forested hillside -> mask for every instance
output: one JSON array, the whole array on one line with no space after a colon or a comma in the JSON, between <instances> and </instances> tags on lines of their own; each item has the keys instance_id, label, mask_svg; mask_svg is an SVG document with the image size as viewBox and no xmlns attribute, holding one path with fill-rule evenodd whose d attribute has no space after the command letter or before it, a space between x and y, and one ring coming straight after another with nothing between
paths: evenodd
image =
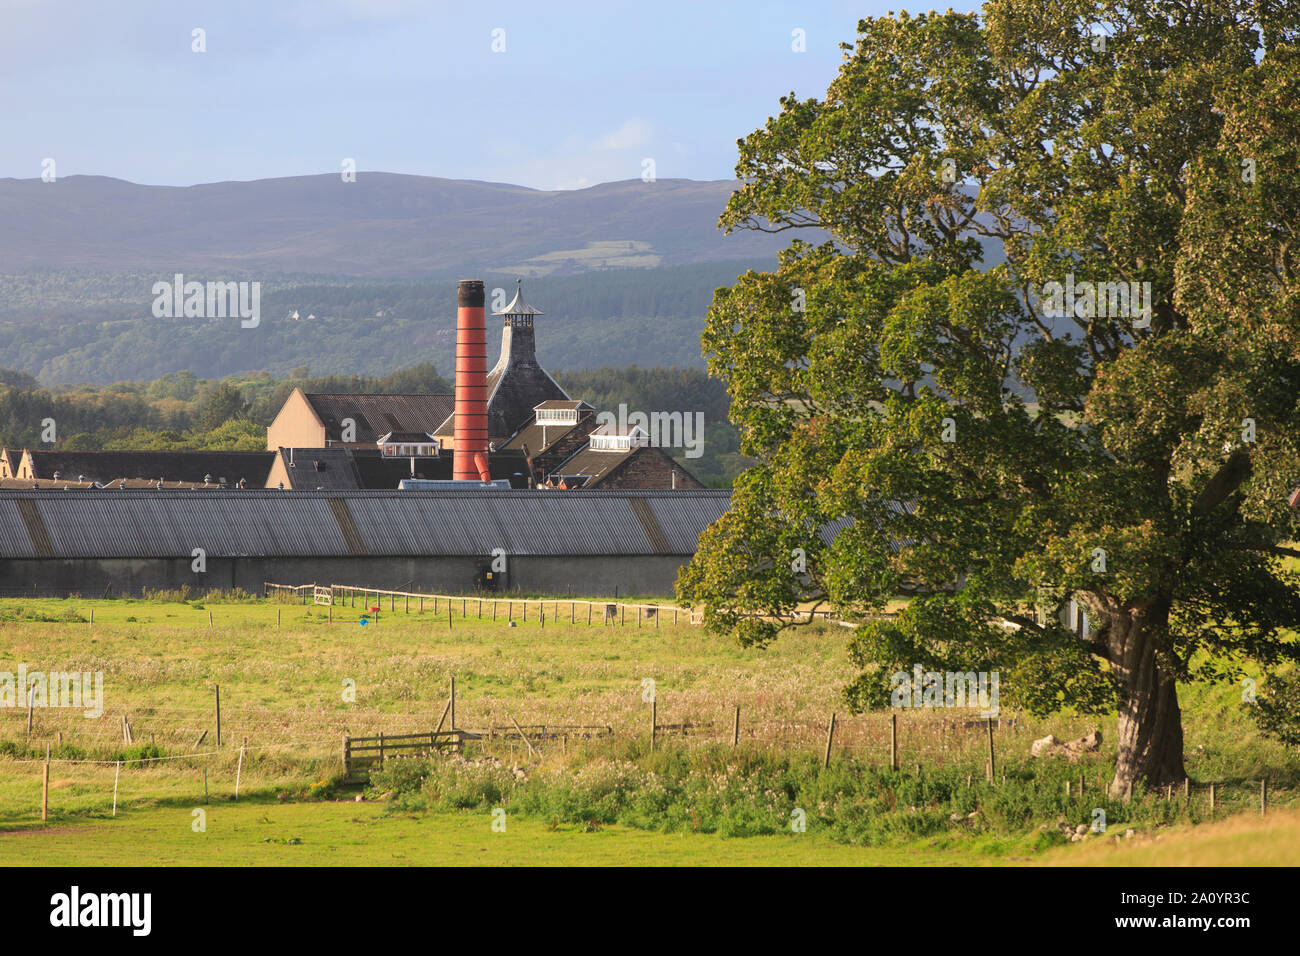
<instances>
[{"instance_id":1,"label":"forested hillside","mask_svg":"<svg viewBox=\"0 0 1300 956\"><path fill-rule=\"evenodd\" d=\"M152 283L171 277L152 273L91 273L54 271L0 276L0 366L21 370L49 385L153 380L185 369L204 379L266 371L281 377L304 365L317 375L332 374L382 376L420 356L445 369L454 365L456 279L385 282L304 277L265 280L261 293L261 321L257 328L242 328L239 319L154 318ZM759 263L719 263L652 269L633 269L525 279L527 300L547 314L538 321L538 351L548 369L628 365L702 367L699 337L714 288L731 283L747 268L772 265ZM491 307L501 307L513 295L514 275L484 274ZM222 276L191 276L198 281Z\"/></svg>"}]
</instances>

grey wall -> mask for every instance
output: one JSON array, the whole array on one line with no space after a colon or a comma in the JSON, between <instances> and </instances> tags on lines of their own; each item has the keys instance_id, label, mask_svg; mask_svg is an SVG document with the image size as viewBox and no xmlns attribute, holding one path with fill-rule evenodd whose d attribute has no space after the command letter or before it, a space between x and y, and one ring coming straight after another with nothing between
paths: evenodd
<instances>
[{"instance_id":1,"label":"grey wall","mask_svg":"<svg viewBox=\"0 0 1300 956\"><path fill-rule=\"evenodd\" d=\"M208 558L206 574L192 572L190 558L129 559L117 558L83 559L64 558L0 560L0 594L31 593L34 585L39 595L77 593L86 597L137 592L142 588L173 589L187 584L195 588L228 590L236 587L260 595L264 581L286 584L345 584L383 589L454 593L474 591L478 563L473 557L366 557L246 558ZM671 596L678 569L689 559L685 556L646 555L642 556L509 556L505 587L529 593L566 594L601 596L626 595Z\"/></svg>"}]
</instances>

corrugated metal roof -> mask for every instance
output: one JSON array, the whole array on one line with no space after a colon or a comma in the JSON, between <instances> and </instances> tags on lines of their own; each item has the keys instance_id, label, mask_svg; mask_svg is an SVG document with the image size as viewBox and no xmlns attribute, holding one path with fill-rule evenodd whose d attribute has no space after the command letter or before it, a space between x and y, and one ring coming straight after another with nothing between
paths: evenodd
<instances>
[{"instance_id":1,"label":"corrugated metal roof","mask_svg":"<svg viewBox=\"0 0 1300 956\"><path fill-rule=\"evenodd\" d=\"M680 496L671 505L665 506L666 499L659 497L648 498L647 504L667 538L671 550L675 553L694 553L699 534L726 511L730 502L730 492L724 496L703 494L696 492L672 491L671 495Z\"/></svg>"},{"instance_id":2,"label":"corrugated metal roof","mask_svg":"<svg viewBox=\"0 0 1300 956\"><path fill-rule=\"evenodd\" d=\"M274 492L192 492L99 490L13 493L13 497L33 496L57 557L189 557L194 548L203 548L208 556L263 556L347 554L346 544L324 495Z\"/></svg>"},{"instance_id":3,"label":"corrugated metal roof","mask_svg":"<svg viewBox=\"0 0 1300 956\"><path fill-rule=\"evenodd\" d=\"M350 514L368 555L487 555L499 547L509 555L648 555L656 553L628 499L643 499L663 529L673 554L692 555L700 532L726 509L731 494L724 490L539 492L515 490L417 491L233 491L33 490L0 492L0 558L28 558L35 554L17 502L26 499L33 501L56 557L190 557L193 548L202 547L208 556L331 556L351 553L329 501L338 499Z\"/></svg>"},{"instance_id":4,"label":"corrugated metal roof","mask_svg":"<svg viewBox=\"0 0 1300 956\"><path fill-rule=\"evenodd\" d=\"M12 497L0 497L0 556L18 558L33 557L35 552L19 510L18 501Z\"/></svg>"},{"instance_id":5,"label":"corrugated metal roof","mask_svg":"<svg viewBox=\"0 0 1300 956\"><path fill-rule=\"evenodd\" d=\"M264 487L275 457L273 451L174 451L168 450L110 451L36 450L29 451L36 478L52 478L57 470L62 479L72 481L84 474L86 480L104 483L121 478L171 482L201 482L209 473L214 480L224 478L231 486L243 478L253 487Z\"/></svg>"}]
</instances>

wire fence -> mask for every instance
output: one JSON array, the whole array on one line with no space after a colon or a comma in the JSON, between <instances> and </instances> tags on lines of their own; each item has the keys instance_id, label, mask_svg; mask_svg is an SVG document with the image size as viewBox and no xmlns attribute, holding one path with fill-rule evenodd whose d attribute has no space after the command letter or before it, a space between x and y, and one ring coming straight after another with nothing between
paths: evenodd
<instances>
[{"instance_id":1,"label":"wire fence","mask_svg":"<svg viewBox=\"0 0 1300 956\"><path fill-rule=\"evenodd\" d=\"M27 714L0 709L0 778L16 774L42 786L42 819L50 797L50 773L57 774L56 802L74 800L77 812L103 816L127 800L185 799L236 798L253 770L264 785L267 778L300 790L315 775L321 785L344 776L348 738L435 734L452 708L451 698L423 713L392 714L374 709L339 711L320 708L290 710L251 706L229 707L222 713L223 743L215 746L215 709L164 706L105 712L97 721L46 711L27 735ZM570 732L574 719L551 711L539 714L517 700L462 700L460 718L445 725L478 754L525 765L581 747L607 745L609 740L639 738L655 746L718 746L785 754L813 753L828 766L846 758L923 779L937 773L968 788L1007 786L1008 769L1022 781L1034 732L1015 714L986 717L925 713L830 714L824 721L802 714L775 713L754 699L711 714L698 707L666 708L658 701L640 702L601 724L598 732ZM1180 802L1201 817L1297 802L1293 789L1275 793L1269 780L1189 780L1139 795L1143 801ZM1064 806L1088 807L1105 798L1113 769L1108 759L1093 753L1076 765L1061 763L1042 779L1064 787ZM0 820L33 819L31 805L0 813Z\"/></svg>"}]
</instances>

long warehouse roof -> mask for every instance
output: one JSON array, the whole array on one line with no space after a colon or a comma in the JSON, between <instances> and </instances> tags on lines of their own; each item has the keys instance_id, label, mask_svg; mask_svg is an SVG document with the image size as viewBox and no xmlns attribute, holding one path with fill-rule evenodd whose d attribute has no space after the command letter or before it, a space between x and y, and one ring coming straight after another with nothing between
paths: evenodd
<instances>
[{"instance_id":1,"label":"long warehouse roof","mask_svg":"<svg viewBox=\"0 0 1300 956\"><path fill-rule=\"evenodd\" d=\"M271 490L191 491L102 489L0 491L0 558L189 558L197 547L209 557L429 556L484 556L501 547L507 555L601 556L692 555L700 533L728 509L729 490L525 491L521 490L411 491L287 491Z\"/></svg>"}]
</instances>

